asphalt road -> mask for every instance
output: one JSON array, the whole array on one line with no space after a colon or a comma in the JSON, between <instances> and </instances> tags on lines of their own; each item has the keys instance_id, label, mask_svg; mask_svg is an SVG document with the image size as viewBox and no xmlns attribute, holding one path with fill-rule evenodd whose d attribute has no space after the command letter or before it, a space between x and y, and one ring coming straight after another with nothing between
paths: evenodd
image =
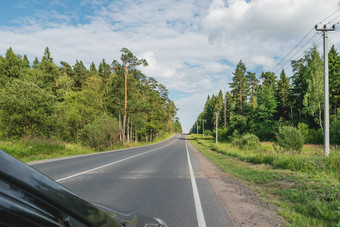
<instances>
[{"instance_id":1,"label":"asphalt road","mask_svg":"<svg viewBox=\"0 0 340 227\"><path fill-rule=\"evenodd\" d=\"M110 208L117 208L121 210L134 210L142 214L163 219L169 227L214 226L233 226L232 222L216 195L210 184L203 174L195 155L186 144L187 142L184 135L176 135L170 139L157 144L136 148L81 156L58 160L34 163L30 165L60 183L86 200L91 202L98 203Z\"/></svg>"}]
</instances>

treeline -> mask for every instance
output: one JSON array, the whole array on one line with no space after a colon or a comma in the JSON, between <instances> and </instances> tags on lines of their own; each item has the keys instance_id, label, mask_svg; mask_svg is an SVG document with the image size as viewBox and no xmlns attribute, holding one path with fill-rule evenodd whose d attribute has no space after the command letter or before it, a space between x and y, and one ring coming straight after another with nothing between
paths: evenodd
<instances>
[{"instance_id":1,"label":"treeline","mask_svg":"<svg viewBox=\"0 0 340 227\"><path fill-rule=\"evenodd\" d=\"M230 91L223 94L221 90L217 95L208 96L203 111L198 117L191 130L194 133L203 133L203 128L211 132L215 130L217 115L218 121L219 135L220 139L225 140L236 132L242 134L249 133L254 134L259 137L261 141L273 141L280 127L287 126L297 127L303 135L306 143L323 144L323 138L324 87L323 61L315 45L303 55L302 59L291 61L291 65L293 70L293 75L287 76L283 68L279 76L272 72L262 72L258 78L253 72L248 72L245 64L241 61L238 63L234 72L232 81L229 85ZM329 53L329 58L330 124L330 139L332 144L340 144L340 57L333 45Z\"/></svg>"},{"instance_id":2,"label":"treeline","mask_svg":"<svg viewBox=\"0 0 340 227\"><path fill-rule=\"evenodd\" d=\"M127 48L123 48L120 61L114 60L111 66L103 59L97 68L93 62L88 70L82 61L77 60L73 66L62 60L57 67L48 48L46 48L42 59L35 58L31 65L26 55L22 56L15 54L10 47L4 57L0 56L0 140L26 139L32 137L47 138L71 142L82 142L96 148L108 148L120 143L135 141L150 141L166 133L181 132L181 126L176 115L177 109L173 101L169 99L166 87L151 77L147 77L140 71L136 69L137 64L148 65L144 59L137 59Z\"/></svg>"}]
</instances>

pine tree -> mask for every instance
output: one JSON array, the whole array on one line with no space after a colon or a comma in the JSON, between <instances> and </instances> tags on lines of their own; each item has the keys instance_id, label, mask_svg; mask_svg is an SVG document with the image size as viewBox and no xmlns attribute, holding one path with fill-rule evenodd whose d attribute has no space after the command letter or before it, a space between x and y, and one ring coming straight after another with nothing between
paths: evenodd
<instances>
[{"instance_id":1,"label":"pine tree","mask_svg":"<svg viewBox=\"0 0 340 227\"><path fill-rule=\"evenodd\" d=\"M331 114L337 115L338 113L337 108L339 108L340 106L340 57L333 44L329 52L329 90L330 96L329 100L330 104L330 108Z\"/></svg>"},{"instance_id":2,"label":"pine tree","mask_svg":"<svg viewBox=\"0 0 340 227\"><path fill-rule=\"evenodd\" d=\"M276 78L277 78L273 72L263 72L260 76L260 77L263 81L262 83L262 87L270 87L274 89L276 88Z\"/></svg>"},{"instance_id":3,"label":"pine tree","mask_svg":"<svg viewBox=\"0 0 340 227\"><path fill-rule=\"evenodd\" d=\"M233 78L233 82L229 84L232 89L231 92L235 100L238 100L239 106L238 106L241 112L243 112L243 109L244 103L247 98L248 93L249 89L248 82L246 76L245 77L246 68L245 64L240 60L236 67L235 73L234 71L233 73L234 77Z\"/></svg>"},{"instance_id":4,"label":"pine tree","mask_svg":"<svg viewBox=\"0 0 340 227\"><path fill-rule=\"evenodd\" d=\"M258 86L259 81L256 77L256 75L255 73L247 72L246 78L247 78L249 84L250 90L250 101L252 109L256 108L255 107L256 101L255 93L259 85Z\"/></svg>"},{"instance_id":5,"label":"pine tree","mask_svg":"<svg viewBox=\"0 0 340 227\"><path fill-rule=\"evenodd\" d=\"M289 116L291 105L289 98L289 94L291 87L290 83L290 79L286 76L285 71L282 69L278 83L277 89L278 97L278 112L279 112L281 117L286 120L289 120Z\"/></svg>"}]
</instances>

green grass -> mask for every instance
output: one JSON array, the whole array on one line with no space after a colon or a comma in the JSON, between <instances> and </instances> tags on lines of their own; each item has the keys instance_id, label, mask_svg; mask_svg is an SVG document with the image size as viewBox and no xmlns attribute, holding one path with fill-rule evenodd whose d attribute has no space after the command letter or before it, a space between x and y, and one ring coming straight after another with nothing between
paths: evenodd
<instances>
[{"instance_id":1,"label":"green grass","mask_svg":"<svg viewBox=\"0 0 340 227\"><path fill-rule=\"evenodd\" d=\"M204 141L200 136L190 135L191 143L196 147L213 162L223 170L238 179L246 183L256 190L270 203L277 205L279 214L283 216L291 226L340 226L340 186L338 173L335 172L339 170L333 162L338 163L339 156L335 155L325 162L325 170L319 171L312 171L308 168L304 167L305 164L301 164L303 168L290 167L298 164L291 164L292 160L299 160L300 157L314 159L323 158L322 148L317 147L305 146L301 154L296 154L292 153L286 154L276 153L272 147L272 143L262 143L262 151L241 150L226 143L223 143L216 146L212 138L206 138ZM281 163L280 167L274 163Z\"/></svg>"},{"instance_id":2,"label":"green grass","mask_svg":"<svg viewBox=\"0 0 340 227\"><path fill-rule=\"evenodd\" d=\"M98 152L102 152L92 148L84 146L80 144L72 143L67 143L59 141L48 139L37 138L33 138L25 141L0 141L0 149L10 154L20 160L24 162L63 157L77 155L88 154ZM159 142L166 139L170 138L173 134L167 134L160 138L155 138L154 142L140 142L136 143L132 142L126 144L126 148L142 146ZM120 145L116 145L116 146L109 150L115 150L124 148Z\"/></svg>"}]
</instances>

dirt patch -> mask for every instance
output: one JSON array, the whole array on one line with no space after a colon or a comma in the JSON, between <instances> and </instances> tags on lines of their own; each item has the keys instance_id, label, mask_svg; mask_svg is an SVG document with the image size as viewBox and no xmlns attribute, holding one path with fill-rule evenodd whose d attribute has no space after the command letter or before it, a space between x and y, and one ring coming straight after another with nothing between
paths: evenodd
<instances>
[{"instance_id":1,"label":"dirt patch","mask_svg":"<svg viewBox=\"0 0 340 227\"><path fill-rule=\"evenodd\" d=\"M256 226L266 227L277 226L283 226L283 219L273 211L274 209L273 205L269 205L262 201L256 193L248 187L240 182L232 178L231 176L224 172L194 147L189 143L191 148L194 152L200 163L204 175L208 179L231 219L232 219L235 226L249 227Z\"/></svg>"}]
</instances>

